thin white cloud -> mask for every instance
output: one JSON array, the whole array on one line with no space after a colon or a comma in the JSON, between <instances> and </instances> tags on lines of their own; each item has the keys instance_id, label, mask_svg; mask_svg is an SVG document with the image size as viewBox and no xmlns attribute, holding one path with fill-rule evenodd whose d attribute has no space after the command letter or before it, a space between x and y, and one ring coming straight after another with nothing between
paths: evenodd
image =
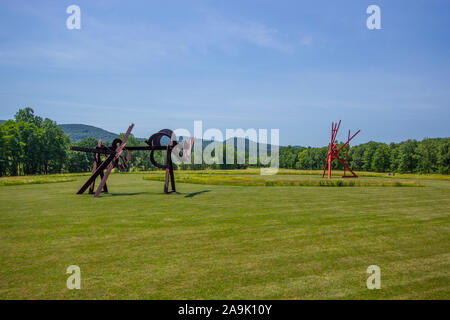
<instances>
[{"instance_id":1,"label":"thin white cloud","mask_svg":"<svg viewBox=\"0 0 450 320\"><path fill-rule=\"evenodd\" d=\"M233 20L220 15L203 12L200 18L173 29L169 26L161 27L146 21L138 21L120 25L108 24L94 17L84 16L82 29L78 31L55 29L54 34L45 39L36 40L25 35L18 35L13 43L6 43L0 44L0 65L15 66L50 67L58 67L71 69L75 62L77 70L111 67L123 69L155 65L164 60L174 60L179 61L183 57L200 54L207 55L215 51L219 50L226 54L235 55L244 50L243 46L252 45L260 49L273 50L282 53L293 53L299 44L283 38L279 31L274 27L259 21ZM48 12L40 18L47 21L52 25L58 20ZM304 38L299 45L310 45L311 38ZM23 14L28 15L35 15L40 13L24 9Z\"/></svg>"},{"instance_id":2,"label":"thin white cloud","mask_svg":"<svg viewBox=\"0 0 450 320\"><path fill-rule=\"evenodd\" d=\"M237 21L229 20L219 16L214 16L214 18L210 18L208 23L213 31L213 36L216 37L222 41L234 41L238 40L246 42L259 47L273 49L284 53L292 52L294 48L290 44L279 39L279 35L276 29L259 22L249 21Z\"/></svg>"},{"instance_id":3,"label":"thin white cloud","mask_svg":"<svg viewBox=\"0 0 450 320\"><path fill-rule=\"evenodd\" d=\"M312 45L313 39L311 36L303 36L300 40L300 44L301 46L305 46L310 47Z\"/></svg>"}]
</instances>

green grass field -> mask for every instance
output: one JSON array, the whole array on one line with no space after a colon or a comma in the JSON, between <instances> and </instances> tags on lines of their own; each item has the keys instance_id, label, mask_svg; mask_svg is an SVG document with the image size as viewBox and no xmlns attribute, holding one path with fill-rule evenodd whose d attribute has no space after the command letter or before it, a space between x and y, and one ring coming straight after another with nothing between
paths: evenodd
<instances>
[{"instance_id":1,"label":"green grass field","mask_svg":"<svg viewBox=\"0 0 450 320\"><path fill-rule=\"evenodd\" d=\"M67 180L53 179L35 184L6 183L7 179L0 179L0 299L450 299L450 180L445 176L395 176L363 174L359 180L368 185L347 187L308 185L286 185L286 181L316 181L321 179L317 172L281 171L278 176L260 177L250 170L239 172L176 173L178 194L162 194L162 182L142 179L160 179L161 173L113 174L108 183L111 193L95 199L90 195L75 195L87 176L67 175ZM381 290L368 290L366 286L368 265L378 265L381 269ZM81 267L81 290L68 290L66 269L70 264ZM256 186L242 185L242 181L251 181ZM396 183L410 183L412 187L402 187ZM253 179L273 182L263 185ZM202 176L200 181L188 180ZM343 180L337 177L331 181Z\"/></svg>"}]
</instances>

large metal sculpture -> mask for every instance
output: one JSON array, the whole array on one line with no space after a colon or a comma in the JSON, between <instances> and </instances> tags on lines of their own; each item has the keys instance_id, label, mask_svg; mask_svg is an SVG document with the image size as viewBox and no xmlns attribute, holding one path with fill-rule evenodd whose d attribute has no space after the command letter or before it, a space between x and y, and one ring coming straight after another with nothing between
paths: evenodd
<instances>
[{"instance_id":1,"label":"large metal sculpture","mask_svg":"<svg viewBox=\"0 0 450 320\"><path fill-rule=\"evenodd\" d=\"M354 135L350 137L351 134L349 129L348 136L348 140L342 145L338 148L335 142L336 137L341 123L341 119L338 124L333 122L332 121L331 140L327 157L325 167L323 173L323 178L328 167L328 179L332 178L331 177L331 171L332 163L336 158L343 164L344 168L344 174L343 178L356 178L358 177L355 172L353 172L347 163L348 159L349 143L360 131L359 129ZM339 157L339 152L345 147L346 149L345 161ZM352 175L346 175L348 170Z\"/></svg>"},{"instance_id":2,"label":"large metal sculpture","mask_svg":"<svg viewBox=\"0 0 450 320\"><path fill-rule=\"evenodd\" d=\"M130 151L146 150L150 150L150 161L154 166L166 170L165 174L164 193L171 193L176 191L173 169L172 152L177 145L181 148L176 149L181 157L189 156L194 140L193 138L182 144L178 143L171 129L164 129L152 135L149 139L145 141L148 146L133 146L127 147L126 142L135 124L131 124L122 139L117 138L113 142L111 147L104 146L100 139L96 148L71 147L71 150L91 153L95 153L95 159L91 176L79 190L76 194L82 194L89 188L90 195L94 193L96 179L100 177L101 181L93 197L98 197L102 192L108 192L108 188L106 182L111 172L114 168L123 169L127 168L127 163L131 158ZM154 152L158 150L166 151L166 160L165 164L158 163L155 159ZM163 139L168 140L167 145L164 144ZM107 157L103 161L101 158L102 155ZM122 156L125 151L126 156ZM170 191L169 184L171 185Z\"/></svg>"}]
</instances>

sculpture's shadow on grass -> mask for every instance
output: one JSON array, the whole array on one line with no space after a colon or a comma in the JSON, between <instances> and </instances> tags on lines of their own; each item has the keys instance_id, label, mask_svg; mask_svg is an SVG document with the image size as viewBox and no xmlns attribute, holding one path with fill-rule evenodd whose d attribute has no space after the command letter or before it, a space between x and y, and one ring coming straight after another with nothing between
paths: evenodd
<instances>
[{"instance_id":1,"label":"sculpture's shadow on grass","mask_svg":"<svg viewBox=\"0 0 450 320\"><path fill-rule=\"evenodd\" d=\"M136 192L134 193L102 193L101 196L108 197L128 196L148 195L159 195L159 193L143 192ZM198 195L205 193L211 192L211 190L204 190L200 191L191 193L186 193L188 194L183 193L175 192L175 194L182 195L184 195L185 198L192 198ZM163 194L165 193L160 193Z\"/></svg>"},{"instance_id":2,"label":"sculpture's shadow on grass","mask_svg":"<svg viewBox=\"0 0 450 320\"><path fill-rule=\"evenodd\" d=\"M137 192L135 193L111 193L103 194L101 195L108 196L116 197L119 196L134 196L148 194L146 195L150 195L153 193L145 192Z\"/></svg>"},{"instance_id":3,"label":"sculpture's shadow on grass","mask_svg":"<svg viewBox=\"0 0 450 320\"><path fill-rule=\"evenodd\" d=\"M196 196L204 193L211 192L211 190L204 190L196 192L186 194L185 197L186 198L192 198Z\"/></svg>"}]
</instances>

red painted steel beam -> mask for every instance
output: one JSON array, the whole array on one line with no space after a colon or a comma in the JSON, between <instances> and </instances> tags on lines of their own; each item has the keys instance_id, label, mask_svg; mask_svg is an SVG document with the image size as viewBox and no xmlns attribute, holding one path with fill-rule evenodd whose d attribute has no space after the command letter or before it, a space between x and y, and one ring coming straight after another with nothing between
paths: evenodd
<instances>
[{"instance_id":1,"label":"red painted steel beam","mask_svg":"<svg viewBox=\"0 0 450 320\"><path fill-rule=\"evenodd\" d=\"M352 140L360 131L359 129L345 144L340 147L337 151L338 152Z\"/></svg>"}]
</instances>

